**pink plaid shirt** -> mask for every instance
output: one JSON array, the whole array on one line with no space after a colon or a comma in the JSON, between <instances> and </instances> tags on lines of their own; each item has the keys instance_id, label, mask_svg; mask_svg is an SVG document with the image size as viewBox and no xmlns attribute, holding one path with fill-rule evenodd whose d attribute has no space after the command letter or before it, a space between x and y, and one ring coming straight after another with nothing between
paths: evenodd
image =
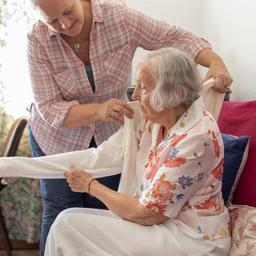
<instances>
[{"instance_id":1,"label":"pink plaid shirt","mask_svg":"<svg viewBox=\"0 0 256 256\"><path fill-rule=\"evenodd\" d=\"M203 48L210 48L209 42L197 37L191 33L161 21L154 20L137 11L128 8L123 4L114 4L108 0L92 0L93 23L90 35L90 60L93 72L96 89L93 94L84 66L60 35L49 30L42 22L38 22L28 36L28 57L35 105L32 109L30 123L34 135L43 152L47 155L83 149L87 148L93 136L98 146L118 129L113 123L101 122L91 123L81 128L63 128L62 124L67 113L74 104L101 103L112 98L127 99L126 92L130 83L131 65L136 48L141 47L148 50L154 50L164 47L172 46L184 50L194 58Z\"/></svg>"}]
</instances>

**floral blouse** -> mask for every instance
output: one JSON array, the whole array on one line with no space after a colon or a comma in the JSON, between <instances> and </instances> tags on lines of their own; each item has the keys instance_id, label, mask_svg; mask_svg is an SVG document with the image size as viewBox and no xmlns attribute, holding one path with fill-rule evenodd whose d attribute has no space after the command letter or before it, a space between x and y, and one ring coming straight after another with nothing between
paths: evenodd
<instances>
[{"instance_id":1,"label":"floral blouse","mask_svg":"<svg viewBox=\"0 0 256 256\"><path fill-rule=\"evenodd\" d=\"M221 135L216 123L209 112L206 111L202 102L201 98L199 98L168 132L166 136L161 139L162 129L161 125L149 125L141 138L140 145L149 145L148 155L147 159L145 158L146 150L137 158L137 167L143 164L141 174L138 173L139 168L137 168L137 175L141 181L138 190L140 202L149 208L162 213L177 222L185 232L195 231L205 239L217 239L229 236L229 215L222 198L221 189L222 184L221 181L224 155ZM158 143L160 137L160 143Z\"/></svg>"}]
</instances>

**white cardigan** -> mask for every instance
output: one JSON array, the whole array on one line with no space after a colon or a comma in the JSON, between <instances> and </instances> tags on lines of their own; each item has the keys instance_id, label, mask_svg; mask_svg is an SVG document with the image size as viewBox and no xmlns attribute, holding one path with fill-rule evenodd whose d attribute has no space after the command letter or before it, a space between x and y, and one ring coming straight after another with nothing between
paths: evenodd
<instances>
[{"instance_id":1,"label":"white cardigan","mask_svg":"<svg viewBox=\"0 0 256 256\"><path fill-rule=\"evenodd\" d=\"M133 119L125 118L124 126L120 128L118 132L111 136L108 140L104 142L96 148L91 148L87 150L76 151L65 153L33 158L17 157L0 158L0 177L16 177L39 178L50 178L48 179L64 178L64 172L68 170L72 167L83 169L90 173L97 178L122 173L119 188L119 192L125 192L129 194L134 192L136 181L132 178L136 177L135 171L136 165L137 143L144 124L144 120L141 116L139 108L139 102L131 102L129 105L133 108L135 114Z\"/></svg>"},{"instance_id":2,"label":"white cardigan","mask_svg":"<svg viewBox=\"0 0 256 256\"><path fill-rule=\"evenodd\" d=\"M120 128L118 132L111 136L108 140L104 142L96 148L91 148L87 150L76 151L65 153L35 158L16 157L0 158L0 177L16 177L39 178L50 178L48 179L64 178L64 172L68 170L72 167L76 167L85 170L97 178L114 175L121 173L121 178L118 191L131 195L135 194L136 188L136 159L138 148L138 142L140 138L145 121L141 115L138 102L130 102L129 104L133 109L135 113L134 118L130 119L125 117L124 126ZM216 120L218 117L224 97L224 94L216 93L216 91L210 88L214 85L214 80L212 79L206 81L202 94L207 110L212 113Z\"/></svg>"}]
</instances>

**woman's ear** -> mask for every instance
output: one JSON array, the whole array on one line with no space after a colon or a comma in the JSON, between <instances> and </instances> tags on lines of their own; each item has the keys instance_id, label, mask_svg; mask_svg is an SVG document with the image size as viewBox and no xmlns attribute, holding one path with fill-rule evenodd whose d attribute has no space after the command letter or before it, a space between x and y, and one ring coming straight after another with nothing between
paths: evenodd
<instances>
[{"instance_id":1,"label":"woman's ear","mask_svg":"<svg viewBox=\"0 0 256 256\"><path fill-rule=\"evenodd\" d=\"M174 89L175 87L175 92L180 95L183 93L183 89L181 85L175 85Z\"/></svg>"}]
</instances>

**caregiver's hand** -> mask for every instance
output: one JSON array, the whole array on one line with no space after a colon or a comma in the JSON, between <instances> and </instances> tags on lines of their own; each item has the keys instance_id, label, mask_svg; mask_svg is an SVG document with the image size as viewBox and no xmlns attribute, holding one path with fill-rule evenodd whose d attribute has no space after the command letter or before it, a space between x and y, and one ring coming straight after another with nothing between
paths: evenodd
<instances>
[{"instance_id":1,"label":"caregiver's hand","mask_svg":"<svg viewBox=\"0 0 256 256\"><path fill-rule=\"evenodd\" d=\"M98 112L97 110L98 119L102 121L111 121L121 125L124 123L124 116L127 116L128 118L132 118L134 114L134 112L130 106L124 101L116 99L111 99L99 105L98 106Z\"/></svg>"},{"instance_id":2,"label":"caregiver's hand","mask_svg":"<svg viewBox=\"0 0 256 256\"><path fill-rule=\"evenodd\" d=\"M214 78L215 82L215 84L213 88L220 92L224 93L227 92L233 80L225 65L222 61L214 61L216 62L212 62L206 75L204 79L204 81L205 81L211 78Z\"/></svg>"}]
</instances>

